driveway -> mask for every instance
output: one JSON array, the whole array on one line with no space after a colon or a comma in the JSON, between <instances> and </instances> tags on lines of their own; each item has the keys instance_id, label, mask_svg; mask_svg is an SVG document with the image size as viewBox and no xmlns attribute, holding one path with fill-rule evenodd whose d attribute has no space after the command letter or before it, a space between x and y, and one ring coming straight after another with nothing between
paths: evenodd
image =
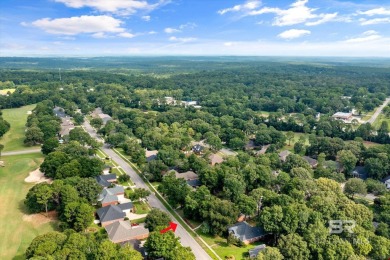
<instances>
[{"instance_id":1,"label":"driveway","mask_svg":"<svg viewBox=\"0 0 390 260\"><path fill-rule=\"evenodd\" d=\"M148 198L149 205L153 208L157 208L165 212L170 215L172 221L178 224L175 235L179 237L180 241L183 246L190 247L196 258L196 259L203 260L212 259L195 240L180 224L170 213L160 201L154 194L151 190L151 194ZM142 188L146 189L150 191L149 187L148 187L144 181L134 170L128 163L112 150L105 143L101 149L116 162L131 178L137 188ZM89 123L90 122L85 121L83 125L85 130L94 138L99 141L103 140L99 137L98 137L95 131Z\"/></svg>"}]
</instances>

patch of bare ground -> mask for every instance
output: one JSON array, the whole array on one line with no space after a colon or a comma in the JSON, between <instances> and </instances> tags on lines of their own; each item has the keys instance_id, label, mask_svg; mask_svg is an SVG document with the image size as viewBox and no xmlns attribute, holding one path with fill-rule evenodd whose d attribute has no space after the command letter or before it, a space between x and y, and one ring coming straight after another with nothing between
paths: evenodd
<instances>
[{"instance_id":1,"label":"patch of bare ground","mask_svg":"<svg viewBox=\"0 0 390 260\"><path fill-rule=\"evenodd\" d=\"M55 211L50 211L46 214L45 212L41 213L33 214L24 214L22 219L24 220L22 221L31 222L35 228L46 223L53 222L51 221L56 221L58 218L58 213Z\"/></svg>"},{"instance_id":2,"label":"patch of bare ground","mask_svg":"<svg viewBox=\"0 0 390 260\"><path fill-rule=\"evenodd\" d=\"M34 170L35 171L30 172L28 177L26 177L24 181L28 183L39 183L43 182L52 183L52 181L51 179L44 176L44 173L41 172L38 167L38 169Z\"/></svg>"}]
</instances>

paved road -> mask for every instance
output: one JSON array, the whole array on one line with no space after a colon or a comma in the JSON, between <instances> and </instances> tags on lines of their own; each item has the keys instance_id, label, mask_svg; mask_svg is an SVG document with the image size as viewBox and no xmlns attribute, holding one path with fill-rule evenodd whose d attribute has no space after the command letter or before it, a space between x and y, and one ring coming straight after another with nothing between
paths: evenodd
<instances>
[{"instance_id":1,"label":"paved road","mask_svg":"<svg viewBox=\"0 0 390 260\"><path fill-rule=\"evenodd\" d=\"M196 258L196 259L203 260L212 259L195 240L178 222L169 212L156 196L155 196L151 190L152 194L148 197L148 201L151 207L157 208L169 214L174 222L178 224L175 234L179 237L182 245L191 248ZM102 148L102 150L123 169L131 178L131 179L138 188L143 188L149 190L149 188L143 180L134 170L128 163L112 150L105 144ZM87 121L85 121L84 126L85 129L91 136L99 141L102 141L102 139L98 137L95 131Z\"/></svg>"},{"instance_id":2,"label":"paved road","mask_svg":"<svg viewBox=\"0 0 390 260\"><path fill-rule=\"evenodd\" d=\"M383 104L377 109L370 119L365 122L368 123L373 124L382 111L384 107L386 107L388 103L389 105L390 99L390 98L387 98Z\"/></svg>"},{"instance_id":3,"label":"paved road","mask_svg":"<svg viewBox=\"0 0 390 260\"><path fill-rule=\"evenodd\" d=\"M39 149L32 149L13 151L3 152L2 151L1 156L10 156L14 155L27 154L41 152L41 148L37 148Z\"/></svg>"}]
</instances>

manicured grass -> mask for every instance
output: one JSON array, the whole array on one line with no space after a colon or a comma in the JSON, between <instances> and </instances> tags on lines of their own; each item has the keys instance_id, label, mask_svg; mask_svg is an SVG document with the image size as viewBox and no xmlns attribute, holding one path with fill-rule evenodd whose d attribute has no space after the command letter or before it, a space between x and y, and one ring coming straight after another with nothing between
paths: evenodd
<instances>
[{"instance_id":1,"label":"manicured grass","mask_svg":"<svg viewBox=\"0 0 390 260\"><path fill-rule=\"evenodd\" d=\"M135 219L136 220L131 220L131 223L139 223L137 224L144 223L146 218L145 216L145 218Z\"/></svg>"},{"instance_id":2,"label":"manicured grass","mask_svg":"<svg viewBox=\"0 0 390 260\"><path fill-rule=\"evenodd\" d=\"M0 90L0 95L7 95L7 94L9 91L12 95L13 91L14 93L16 89L4 89Z\"/></svg>"},{"instance_id":3,"label":"manicured grass","mask_svg":"<svg viewBox=\"0 0 390 260\"><path fill-rule=\"evenodd\" d=\"M36 236L56 229L57 223L51 222L42 224L35 222L28 222L23 219L26 210L24 204L25 197L28 191L35 184L29 183L25 183L24 180L30 171L37 169L43 160L43 156L38 152L33 154L28 154L12 156L4 156L0 159L5 162L5 167L0 168L0 255L0 259L24 259L24 253L31 242Z\"/></svg>"},{"instance_id":4,"label":"manicured grass","mask_svg":"<svg viewBox=\"0 0 390 260\"><path fill-rule=\"evenodd\" d=\"M379 128L384 120L385 121L386 121L390 127L390 118L386 118L384 114L380 114L377 118L373 124L373 126L375 129L379 129Z\"/></svg>"},{"instance_id":5,"label":"manicured grass","mask_svg":"<svg viewBox=\"0 0 390 260\"><path fill-rule=\"evenodd\" d=\"M306 137L305 144L307 146L309 145L309 141L308 138L309 134L301 133L294 132L294 137L291 141L291 145L289 145L289 141L287 139L285 146L280 150L288 150L293 151L294 147L294 144L299 141L300 136L304 136ZM284 131L282 132L285 134L288 132Z\"/></svg>"},{"instance_id":6,"label":"manicured grass","mask_svg":"<svg viewBox=\"0 0 390 260\"><path fill-rule=\"evenodd\" d=\"M151 210L149 206L146 204L142 202L134 202L133 204L135 208L135 213L138 214L146 214Z\"/></svg>"},{"instance_id":7,"label":"manicured grass","mask_svg":"<svg viewBox=\"0 0 390 260\"><path fill-rule=\"evenodd\" d=\"M5 146L3 152L27 149L34 149L40 146L32 147L26 147L23 142L25 138L25 129L26 129L25 125L27 121L27 116L28 116L27 112L33 110L35 107L35 103L34 105L30 105L18 108L12 109L6 109L2 110L4 119L9 122L11 126L9 131L1 138L0 142Z\"/></svg>"},{"instance_id":8,"label":"manicured grass","mask_svg":"<svg viewBox=\"0 0 390 260\"><path fill-rule=\"evenodd\" d=\"M226 238L222 238L218 236L213 237L213 236L203 234L203 233L198 230L197 232L213 249L223 260L224 258L230 256L234 256L236 260L245 259L247 259L249 250L258 245L263 244L259 242L258 242L248 245L244 247L238 247L234 245L229 245L227 244L227 240Z\"/></svg>"}]
</instances>

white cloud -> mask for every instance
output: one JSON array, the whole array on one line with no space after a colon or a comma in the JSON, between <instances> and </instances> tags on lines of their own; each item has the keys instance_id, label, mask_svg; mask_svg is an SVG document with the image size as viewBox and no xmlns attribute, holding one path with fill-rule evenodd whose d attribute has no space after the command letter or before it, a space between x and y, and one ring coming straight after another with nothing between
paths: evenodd
<instances>
[{"instance_id":1,"label":"white cloud","mask_svg":"<svg viewBox=\"0 0 390 260\"><path fill-rule=\"evenodd\" d=\"M317 8L310 8L306 6L309 0L297 0L296 2L292 3L288 9L282 9L275 7L265 7L257 9L260 5L250 5L250 8L244 8L245 5L238 5L231 8L225 9L219 11L220 14L224 14L228 12L241 12L245 16L254 16L266 14L276 14L272 25L279 26L286 26L304 23L309 26L317 25L331 21L336 19L338 13L324 13L316 14Z\"/></svg>"},{"instance_id":2,"label":"white cloud","mask_svg":"<svg viewBox=\"0 0 390 260\"><path fill-rule=\"evenodd\" d=\"M177 37L173 36L169 38L169 41L178 42L184 43L188 42L192 42L198 39L192 37L182 38Z\"/></svg>"},{"instance_id":3,"label":"white cloud","mask_svg":"<svg viewBox=\"0 0 390 260\"><path fill-rule=\"evenodd\" d=\"M228 47L232 46L237 45L237 42L224 42L223 45Z\"/></svg>"},{"instance_id":4,"label":"white cloud","mask_svg":"<svg viewBox=\"0 0 390 260\"><path fill-rule=\"evenodd\" d=\"M95 33L91 35L93 38L99 38L97 39L102 38L107 38L108 36L102 32L97 32L99 33Z\"/></svg>"},{"instance_id":5,"label":"white cloud","mask_svg":"<svg viewBox=\"0 0 390 260\"><path fill-rule=\"evenodd\" d=\"M134 38L136 35L126 32L122 32L121 34L120 32L117 36L125 38Z\"/></svg>"},{"instance_id":6,"label":"white cloud","mask_svg":"<svg viewBox=\"0 0 390 260\"><path fill-rule=\"evenodd\" d=\"M316 21L310 22L306 22L305 25L309 26L313 26L325 23L330 21L335 20L336 16L337 18L338 13L336 12L337 13L332 13L320 15L321 17L322 15L322 18Z\"/></svg>"},{"instance_id":7,"label":"white cloud","mask_svg":"<svg viewBox=\"0 0 390 260\"><path fill-rule=\"evenodd\" d=\"M122 21L106 15L99 16L85 16L65 18L59 18L55 19L45 18L34 21L32 25L41 29L48 33L52 34L73 35L84 33L102 33L106 32L113 33L118 33L123 32L126 30L121 27Z\"/></svg>"},{"instance_id":8,"label":"white cloud","mask_svg":"<svg viewBox=\"0 0 390 260\"><path fill-rule=\"evenodd\" d=\"M223 9L218 11L219 15L223 15L229 12L247 11L253 10L261 6L261 1L257 0L250 0L252 1L247 1L247 2L241 5L236 5L230 8Z\"/></svg>"},{"instance_id":9,"label":"white cloud","mask_svg":"<svg viewBox=\"0 0 390 260\"><path fill-rule=\"evenodd\" d=\"M390 9L386 9L382 7L378 8L377 8L369 10L362 12L364 11L358 11L358 14L370 16L381 15L390 15Z\"/></svg>"},{"instance_id":10,"label":"white cloud","mask_svg":"<svg viewBox=\"0 0 390 260\"><path fill-rule=\"evenodd\" d=\"M181 32L181 30L173 28L167 27L169 28L165 28L164 31L165 33L170 34L177 33Z\"/></svg>"},{"instance_id":11,"label":"white cloud","mask_svg":"<svg viewBox=\"0 0 390 260\"><path fill-rule=\"evenodd\" d=\"M292 29L285 31L279 34L278 37L284 39L293 39L301 37L307 35L311 34L312 33L308 30Z\"/></svg>"},{"instance_id":12,"label":"white cloud","mask_svg":"<svg viewBox=\"0 0 390 260\"><path fill-rule=\"evenodd\" d=\"M142 16L141 19L145 21L150 21L151 20L151 16L147 15L146 16Z\"/></svg>"},{"instance_id":13,"label":"white cloud","mask_svg":"<svg viewBox=\"0 0 390 260\"><path fill-rule=\"evenodd\" d=\"M187 24L183 24L178 27L179 28L175 28L169 27L164 29L164 32L168 34L179 33L186 29L192 29L196 27L197 25L194 23L185 23Z\"/></svg>"},{"instance_id":14,"label":"white cloud","mask_svg":"<svg viewBox=\"0 0 390 260\"><path fill-rule=\"evenodd\" d=\"M361 25L371 25L375 24L390 23L390 17L386 18L379 18L369 19L365 19L363 18L359 19Z\"/></svg>"},{"instance_id":15,"label":"white cloud","mask_svg":"<svg viewBox=\"0 0 390 260\"><path fill-rule=\"evenodd\" d=\"M168 4L171 0L160 0L154 3L149 4L146 0L54 0L57 2L62 3L69 7L76 8L81 8L88 7L96 10L102 12L107 12L114 13L120 15L130 15L135 13L139 10L144 10L151 11L163 5Z\"/></svg>"},{"instance_id":16,"label":"white cloud","mask_svg":"<svg viewBox=\"0 0 390 260\"><path fill-rule=\"evenodd\" d=\"M349 43L360 43L372 41L377 40L382 38L382 37L378 32L373 30L368 30L370 31L366 31L359 36L354 38L350 38L350 39L344 41L344 42Z\"/></svg>"}]
</instances>

